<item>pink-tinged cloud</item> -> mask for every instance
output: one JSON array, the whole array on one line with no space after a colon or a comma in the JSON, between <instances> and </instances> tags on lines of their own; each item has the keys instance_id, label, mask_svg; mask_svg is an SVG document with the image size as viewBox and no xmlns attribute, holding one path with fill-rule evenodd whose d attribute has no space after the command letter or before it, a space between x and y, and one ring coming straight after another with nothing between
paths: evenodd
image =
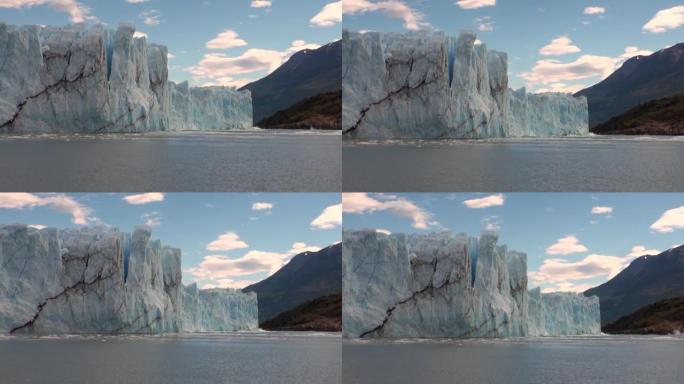
<instances>
[{"instance_id":1,"label":"pink-tinged cloud","mask_svg":"<svg viewBox=\"0 0 684 384\"><path fill-rule=\"evenodd\" d=\"M411 201L405 198L390 195L378 194L371 196L366 193L343 193L343 209L344 213L355 214L367 214L382 211L387 211L395 215L412 220L412 227L419 229L426 229L431 226L440 225L432 219L432 215L428 212L419 207Z\"/></svg>"}]
</instances>

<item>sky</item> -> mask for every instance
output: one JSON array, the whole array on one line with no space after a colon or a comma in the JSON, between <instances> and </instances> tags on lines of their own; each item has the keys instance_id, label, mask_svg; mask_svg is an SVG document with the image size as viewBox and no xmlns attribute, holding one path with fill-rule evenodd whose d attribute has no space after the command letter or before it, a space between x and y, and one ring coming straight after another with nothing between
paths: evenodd
<instances>
[{"instance_id":1,"label":"sky","mask_svg":"<svg viewBox=\"0 0 684 384\"><path fill-rule=\"evenodd\" d=\"M552 91L575 92L598 82L609 75L630 57L648 54L684 41L684 1L678 0L417 0L343 0L343 28L355 31L403 32L413 30L439 31L455 36L463 29L477 31L479 40L490 49L507 52L509 60L509 85L516 89L524 85L532 92Z\"/></svg>"},{"instance_id":2,"label":"sky","mask_svg":"<svg viewBox=\"0 0 684 384\"><path fill-rule=\"evenodd\" d=\"M65 194L0 193L0 224L25 224L39 227L72 228L101 225L115 227L124 232L132 232L136 225L149 225L152 230L152 238L161 240L162 244L182 249L183 284L197 282L200 288L221 287L240 288L262 280L278 270L296 254L306 251L314 251L339 242L341 238L341 206L339 194L289 193L261 194L221 193Z\"/></svg>"},{"instance_id":3,"label":"sky","mask_svg":"<svg viewBox=\"0 0 684 384\"><path fill-rule=\"evenodd\" d=\"M568 193L452 194L382 194L346 193L342 197L344 230L374 229L388 233L425 233L445 230L477 236L488 229L499 233L499 244L505 244L510 249L526 253L528 257L528 284L530 288L540 286L544 292L561 291L583 291L607 281L628 265L634 258L644 255L654 255L684 243L684 194L634 194L628 193L608 194Z\"/></svg>"},{"instance_id":4,"label":"sky","mask_svg":"<svg viewBox=\"0 0 684 384\"><path fill-rule=\"evenodd\" d=\"M0 0L0 21L15 25L36 24L60 26L75 22L102 23L113 29L121 22L134 23L138 33L144 33L149 41L167 46L170 53L169 67L171 80L178 82L188 80L194 85L212 85L241 86L265 76L286 61L293 53L306 48L313 49L341 38L341 3L328 0L294 1L290 0L40 0Z\"/></svg>"}]
</instances>

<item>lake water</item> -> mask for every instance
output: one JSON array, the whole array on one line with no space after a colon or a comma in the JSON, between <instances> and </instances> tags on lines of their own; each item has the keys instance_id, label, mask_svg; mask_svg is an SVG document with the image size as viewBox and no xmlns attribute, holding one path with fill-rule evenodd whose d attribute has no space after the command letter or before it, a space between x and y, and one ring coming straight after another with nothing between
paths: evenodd
<instances>
[{"instance_id":1,"label":"lake water","mask_svg":"<svg viewBox=\"0 0 684 384\"><path fill-rule=\"evenodd\" d=\"M542 338L507 340L488 340L376 342L343 342L343 383L348 384L382 384L419 383L442 384L485 384L496 383L519 384L587 384L591 383L610 384L671 384L684 382L684 337L662 337L598 336L596 337Z\"/></svg>"},{"instance_id":2,"label":"lake water","mask_svg":"<svg viewBox=\"0 0 684 384\"><path fill-rule=\"evenodd\" d=\"M341 369L341 339L339 334L307 333L260 332L251 333L146 337L142 336L92 337L17 338L13 337L0 338L0 380L3 384L24 383L55 383L142 384L219 383L242 384L303 384L340 383Z\"/></svg>"},{"instance_id":3,"label":"lake water","mask_svg":"<svg viewBox=\"0 0 684 384\"><path fill-rule=\"evenodd\" d=\"M0 190L31 192L108 192L117 191L134 192L138 191L229 192L288 191L339 192L341 188L341 135L337 132L257 130L259 131L157 133L151 134L66 136L61 135L35 136L0 136Z\"/></svg>"},{"instance_id":4,"label":"lake water","mask_svg":"<svg viewBox=\"0 0 684 384\"><path fill-rule=\"evenodd\" d=\"M343 187L344 191L391 192L534 192L580 191L589 192L684 192L684 139L680 137L671 138L629 137L607 137L592 136L584 138L524 139L489 140L407 141L343 143Z\"/></svg>"}]
</instances>

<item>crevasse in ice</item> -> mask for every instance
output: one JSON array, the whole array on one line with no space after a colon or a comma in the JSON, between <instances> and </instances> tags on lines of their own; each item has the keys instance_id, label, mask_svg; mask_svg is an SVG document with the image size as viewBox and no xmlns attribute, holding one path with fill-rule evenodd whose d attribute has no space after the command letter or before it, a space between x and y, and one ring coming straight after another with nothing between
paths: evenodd
<instances>
[{"instance_id":1,"label":"crevasse in ice","mask_svg":"<svg viewBox=\"0 0 684 384\"><path fill-rule=\"evenodd\" d=\"M463 31L458 38L446 36L442 33L389 33L369 32L361 33L344 30L343 35L343 130L348 138L373 139L500 138L504 137L588 135L588 108L586 98L557 93L528 94L524 88L515 91L508 88L507 53L490 50L483 44L476 44L476 34Z\"/></svg>"},{"instance_id":2,"label":"crevasse in ice","mask_svg":"<svg viewBox=\"0 0 684 384\"><path fill-rule=\"evenodd\" d=\"M485 232L479 238L448 232L415 235L395 234L388 235L372 231L345 231L343 235L343 333L344 337L394 338L414 337L435 338L445 337L456 338L538 336L593 334L600 332L599 299L570 294L540 294L538 290L527 293L527 259L526 254L508 250L506 246L497 245L498 237L495 232Z\"/></svg>"},{"instance_id":3,"label":"crevasse in ice","mask_svg":"<svg viewBox=\"0 0 684 384\"><path fill-rule=\"evenodd\" d=\"M184 84L177 85L168 80L168 52L166 47L149 43L144 38L136 38L134 25L122 24L115 30L109 30L100 25L90 26L79 24L59 28L55 27L27 26L17 27L0 22L0 132L23 133L115 133L186 130L220 130L250 128L252 124L251 93L225 87L191 88Z\"/></svg>"},{"instance_id":4,"label":"crevasse in ice","mask_svg":"<svg viewBox=\"0 0 684 384\"><path fill-rule=\"evenodd\" d=\"M164 246L158 241L152 241L150 228L138 226L131 235L113 228L97 227L63 230L49 228L40 230L22 225L2 225L0 229L0 333L19 334L108 334L223 331L252 330L257 328L257 299L255 294L226 289L198 290L196 285L182 286L181 250Z\"/></svg>"}]
</instances>

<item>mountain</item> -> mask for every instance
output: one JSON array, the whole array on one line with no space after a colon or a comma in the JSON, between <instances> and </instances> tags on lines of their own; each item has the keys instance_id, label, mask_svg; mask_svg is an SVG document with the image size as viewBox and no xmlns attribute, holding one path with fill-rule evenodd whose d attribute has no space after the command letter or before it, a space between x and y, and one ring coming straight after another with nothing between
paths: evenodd
<instances>
[{"instance_id":1,"label":"mountain","mask_svg":"<svg viewBox=\"0 0 684 384\"><path fill-rule=\"evenodd\" d=\"M656 256L643 256L636 259L626 268L612 279L602 285L585 291L585 296L597 295L600 301L601 319L602 325L608 324L625 315L629 314L646 305L666 299L684 296L684 245L664 252Z\"/></svg>"},{"instance_id":2,"label":"mountain","mask_svg":"<svg viewBox=\"0 0 684 384\"><path fill-rule=\"evenodd\" d=\"M313 127L318 129L341 130L341 120L342 100L341 91L336 91L317 95L306 99L284 110L278 111L273 115L255 124L262 128L295 129L309 129Z\"/></svg>"},{"instance_id":3,"label":"mountain","mask_svg":"<svg viewBox=\"0 0 684 384\"><path fill-rule=\"evenodd\" d=\"M342 298L342 294L336 294L315 299L307 302L289 311L283 312L272 319L262 324L261 328L268 330L291 331L309 331L332 332L341 332Z\"/></svg>"},{"instance_id":4,"label":"mountain","mask_svg":"<svg viewBox=\"0 0 684 384\"><path fill-rule=\"evenodd\" d=\"M287 108L302 100L319 94L341 90L341 70L342 63L341 40L326 45L315 50L303 50L294 54L290 59L269 75L245 86L239 90L250 90L252 94L253 112L254 121L258 122L272 115L276 112Z\"/></svg>"},{"instance_id":5,"label":"mountain","mask_svg":"<svg viewBox=\"0 0 684 384\"><path fill-rule=\"evenodd\" d=\"M271 319L282 312L290 310L308 301L327 295L341 293L342 277L341 259L342 255L341 243L328 247L316 252L305 252L295 256L292 260L273 275L262 281L244 288L243 292L257 292L259 324Z\"/></svg>"},{"instance_id":6,"label":"mountain","mask_svg":"<svg viewBox=\"0 0 684 384\"><path fill-rule=\"evenodd\" d=\"M663 98L647 102L629 110L625 113L612 118L606 122L592 128L592 132L598 134L648 135L684 135L684 94Z\"/></svg>"},{"instance_id":7,"label":"mountain","mask_svg":"<svg viewBox=\"0 0 684 384\"><path fill-rule=\"evenodd\" d=\"M624 316L612 323L608 324L604 327L604 332L614 334L667 334L680 333L684 332L684 297L663 300L656 303L648 305L627 316Z\"/></svg>"},{"instance_id":8,"label":"mountain","mask_svg":"<svg viewBox=\"0 0 684 384\"><path fill-rule=\"evenodd\" d=\"M590 127L600 124L642 103L682 93L684 89L684 42L659 51L649 56L637 56L628 60L616 71L598 84L578 92L575 96L586 96L589 104L589 121Z\"/></svg>"}]
</instances>

